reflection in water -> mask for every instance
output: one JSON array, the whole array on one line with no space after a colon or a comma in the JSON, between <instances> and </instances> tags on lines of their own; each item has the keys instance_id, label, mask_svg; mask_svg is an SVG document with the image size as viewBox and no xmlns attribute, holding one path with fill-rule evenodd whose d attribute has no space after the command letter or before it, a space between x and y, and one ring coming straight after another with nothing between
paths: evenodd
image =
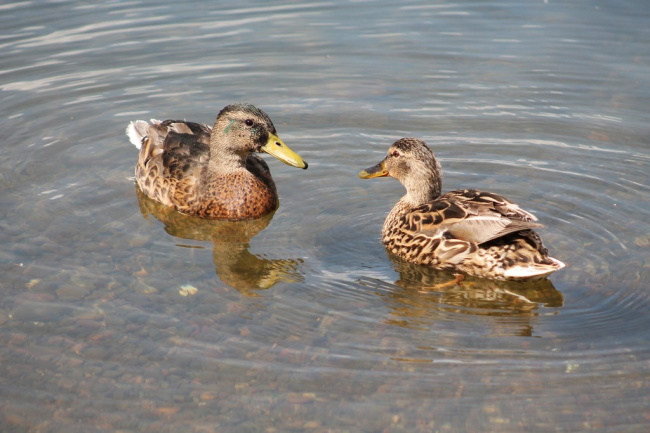
<instances>
[{"instance_id":1,"label":"reflection in water","mask_svg":"<svg viewBox=\"0 0 650 433\"><path fill-rule=\"evenodd\" d=\"M529 281L499 281L483 279L467 276L459 282L456 274L406 262L399 258L391 255L396 270L400 276L394 285L372 279L364 279L363 284L372 287L391 307L391 316L387 323L414 329L427 329L430 324L439 319L441 312L498 317L505 318L490 330L490 335L495 336L515 335L520 336L531 336L533 329L532 319L538 315L539 307L559 307L563 305L563 296L548 279Z\"/></svg>"},{"instance_id":2,"label":"reflection in water","mask_svg":"<svg viewBox=\"0 0 650 433\"><path fill-rule=\"evenodd\" d=\"M290 259L263 259L249 252L249 241L269 225L274 213L255 220L245 221L231 221L211 220L182 214L145 196L136 184L136 190L142 215L148 219L150 214L163 223L168 234L179 238L213 242L213 259L217 275L224 282L247 296L256 296L255 289L268 289L280 281L289 282L303 281L298 270L303 261Z\"/></svg>"}]
</instances>

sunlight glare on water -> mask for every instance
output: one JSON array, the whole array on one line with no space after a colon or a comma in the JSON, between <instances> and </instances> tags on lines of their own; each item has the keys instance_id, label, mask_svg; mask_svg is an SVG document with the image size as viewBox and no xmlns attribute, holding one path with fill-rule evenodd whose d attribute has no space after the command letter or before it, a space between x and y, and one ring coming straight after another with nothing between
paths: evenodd
<instances>
[{"instance_id":1,"label":"sunlight glare on water","mask_svg":"<svg viewBox=\"0 0 650 433\"><path fill-rule=\"evenodd\" d=\"M64 1L6 3L0 6L0 123L4 132L0 174L0 294L0 430L11 432L99 431L178 432L344 432L348 431L441 432L647 431L650 423L648 286L650 281L649 165L647 114L650 108L648 8L640 1L594 3L530 2L325 2L307 3L246 1L235 4L122 1L82 4ZM427 141L444 168L443 190L477 188L502 194L538 216L545 246L569 267L540 282L508 283L469 278L458 284L452 274L405 263L387 254L379 239L383 220L405 189L393 178L358 180L357 172L380 161L392 142L409 135ZM137 152L123 132L129 120L182 119L212 124L219 110L231 102L250 102L268 112L283 141L310 163L307 171L297 170L265 155L280 195L280 208L268 217L248 222L209 221L183 215L147 199L133 183Z\"/></svg>"}]
</instances>

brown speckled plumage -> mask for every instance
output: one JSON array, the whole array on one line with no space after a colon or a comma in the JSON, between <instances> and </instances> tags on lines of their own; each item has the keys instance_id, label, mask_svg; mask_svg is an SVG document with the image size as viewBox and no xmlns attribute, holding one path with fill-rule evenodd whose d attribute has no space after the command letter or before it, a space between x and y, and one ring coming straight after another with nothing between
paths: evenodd
<instances>
[{"instance_id":1,"label":"brown speckled plumage","mask_svg":"<svg viewBox=\"0 0 650 433\"><path fill-rule=\"evenodd\" d=\"M382 231L382 240L388 250L410 262L447 270L457 270L476 276L500 280L543 277L565 266L562 262L550 257L539 236L532 228L540 227L535 216L498 194L470 189L451 191L441 196L442 170L436 158L423 141L412 138L403 138L393 144L382 162L361 172L359 176L363 178L391 176L399 180L407 189L407 194L398 201L385 220Z\"/></svg>"},{"instance_id":2,"label":"brown speckled plumage","mask_svg":"<svg viewBox=\"0 0 650 433\"><path fill-rule=\"evenodd\" d=\"M307 164L277 137L275 128L269 117L261 110L249 104L234 104L226 107L220 112L213 127L203 124L174 120L145 122L139 121L131 122L127 128L127 134L140 151L135 171L136 180L142 191L149 197L167 206L172 206L182 213L215 219L244 220L258 218L275 210L279 204L278 194L268 166L265 161L253 153L264 151L291 165L301 168L307 168Z\"/></svg>"}]
</instances>

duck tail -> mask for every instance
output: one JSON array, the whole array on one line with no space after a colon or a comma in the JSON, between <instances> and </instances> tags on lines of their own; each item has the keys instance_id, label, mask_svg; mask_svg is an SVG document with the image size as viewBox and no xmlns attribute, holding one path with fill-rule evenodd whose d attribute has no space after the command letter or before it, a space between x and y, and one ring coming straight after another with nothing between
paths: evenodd
<instances>
[{"instance_id":1,"label":"duck tail","mask_svg":"<svg viewBox=\"0 0 650 433\"><path fill-rule=\"evenodd\" d=\"M567 266L561 261L551 257L546 257L543 263L539 263L524 265L515 265L505 270L504 275L505 279L523 279L528 278L535 279L544 277Z\"/></svg>"},{"instance_id":2,"label":"duck tail","mask_svg":"<svg viewBox=\"0 0 650 433\"><path fill-rule=\"evenodd\" d=\"M125 131L130 140L130 142L136 146L136 148L141 149L143 141L147 138L147 136L149 125L146 121L140 120L130 122Z\"/></svg>"},{"instance_id":3,"label":"duck tail","mask_svg":"<svg viewBox=\"0 0 650 433\"><path fill-rule=\"evenodd\" d=\"M158 125L162 123L160 120L155 119L151 119L151 125L145 121L141 120L131 121L127 127L125 131L130 140L130 142L134 144L140 150L144 141L148 136L149 134L149 127L152 125Z\"/></svg>"}]
</instances>

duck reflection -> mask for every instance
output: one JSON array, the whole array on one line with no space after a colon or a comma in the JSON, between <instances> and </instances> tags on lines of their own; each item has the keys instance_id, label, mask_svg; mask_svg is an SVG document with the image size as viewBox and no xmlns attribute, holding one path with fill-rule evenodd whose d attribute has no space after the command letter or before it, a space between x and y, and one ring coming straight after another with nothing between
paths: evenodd
<instances>
[{"instance_id":1,"label":"duck reflection","mask_svg":"<svg viewBox=\"0 0 650 433\"><path fill-rule=\"evenodd\" d=\"M364 281L365 285L372 285L388 303L391 309L391 314L387 323L410 328L426 328L440 317L440 312L499 317L504 319L490 321L491 327L487 332L493 336L532 336L533 330L534 318L540 314L540 307L559 307L563 305L563 296L547 278L531 281L503 281L489 280L442 271L410 263L391 255L391 259L400 277L393 284Z\"/></svg>"},{"instance_id":2,"label":"duck reflection","mask_svg":"<svg viewBox=\"0 0 650 433\"><path fill-rule=\"evenodd\" d=\"M269 288L281 281L294 282L303 280L298 270L302 263L301 259L278 259L274 260L261 258L249 252L249 243L251 239L268 226L274 214L272 213L258 219L246 221L235 221L211 220L182 214L147 197L136 184L136 191L142 215L148 220L150 214L164 224L166 233L179 238L213 242L213 260L217 275L221 281L248 296L256 296L256 290Z\"/></svg>"}]
</instances>

